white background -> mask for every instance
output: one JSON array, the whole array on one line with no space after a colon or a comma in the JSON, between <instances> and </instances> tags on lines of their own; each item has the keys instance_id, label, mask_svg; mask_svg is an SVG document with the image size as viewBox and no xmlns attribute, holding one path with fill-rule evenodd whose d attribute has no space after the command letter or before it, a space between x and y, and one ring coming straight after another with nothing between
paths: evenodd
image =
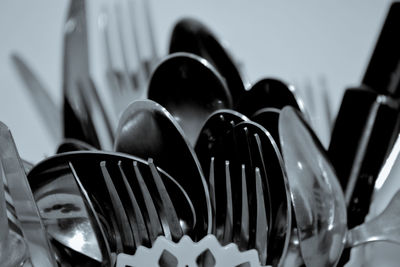
<instances>
[{"instance_id":1,"label":"white background","mask_svg":"<svg viewBox=\"0 0 400 267\"><path fill-rule=\"evenodd\" d=\"M333 110L337 110L343 91L346 87L359 84L387 11L390 1L357 0L345 1L324 1L318 0L284 1L256 0L251 1L235 0L171 0L165 1L153 0L151 4L160 54L166 54L170 32L177 19L183 16L192 16L200 19L205 23L223 40L228 44L235 58L243 62L249 80L253 82L263 77L270 76L277 77L289 82L294 82L300 88L310 82L318 88L318 77L323 74L328 82ZM35 1L9 0L1 0L0 8L0 120L6 123L11 129L22 156L29 160L36 161L54 152L56 144L51 141L36 110L30 100L9 59L10 53L15 51L22 55L38 75L58 103L60 103L62 74L62 32L67 10L68 0L39 0ZM91 57L93 76L100 85L102 74L99 67L102 55L100 46L96 34L96 22L101 1L89 1L89 20L91 35Z\"/></svg>"}]
</instances>

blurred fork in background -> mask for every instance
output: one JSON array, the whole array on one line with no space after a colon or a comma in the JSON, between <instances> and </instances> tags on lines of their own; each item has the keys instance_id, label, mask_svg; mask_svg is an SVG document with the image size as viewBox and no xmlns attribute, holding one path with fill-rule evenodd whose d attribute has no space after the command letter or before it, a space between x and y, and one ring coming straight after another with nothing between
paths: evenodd
<instances>
[{"instance_id":1,"label":"blurred fork in background","mask_svg":"<svg viewBox=\"0 0 400 267\"><path fill-rule=\"evenodd\" d=\"M151 2L147 0L113 0L103 6L99 19L99 28L103 43L103 49L106 65L106 75L107 85L111 95L116 115L119 116L126 106L132 101L145 98L147 94L146 88L150 75L158 60L156 41L154 31L153 22L151 16Z\"/></svg>"}]
</instances>

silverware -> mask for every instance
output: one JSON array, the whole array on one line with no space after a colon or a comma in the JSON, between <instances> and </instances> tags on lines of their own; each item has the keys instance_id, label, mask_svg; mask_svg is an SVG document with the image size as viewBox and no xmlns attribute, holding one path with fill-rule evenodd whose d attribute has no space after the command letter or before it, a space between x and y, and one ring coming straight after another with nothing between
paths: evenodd
<instances>
[{"instance_id":1,"label":"silverware","mask_svg":"<svg viewBox=\"0 0 400 267\"><path fill-rule=\"evenodd\" d=\"M82 141L74 139L68 138L70 139L64 139L63 141L58 147L56 151L56 155L57 154L68 152L79 151L93 150L97 150L96 148Z\"/></svg>"},{"instance_id":2,"label":"silverware","mask_svg":"<svg viewBox=\"0 0 400 267\"><path fill-rule=\"evenodd\" d=\"M47 89L43 86L42 82L38 78L38 77L18 53L12 53L11 59L13 63L16 70L24 84L31 98L33 103L39 112L48 131L53 141L59 142L62 138L62 122L61 111L49 94Z\"/></svg>"},{"instance_id":3,"label":"silverware","mask_svg":"<svg viewBox=\"0 0 400 267\"><path fill-rule=\"evenodd\" d=\"M399 17L400 13L400 3L394 1L391 5L386 16L386 18L377 41L373 52L362 81L362 84L371 88L380 94L390 95L398 98L400 92L399 88L400 84L400 70L398 66L400 61L400 53L397 48L400 44L400 41L397 37L396 33L400 28L400 21Z\"/></svg>"},{"instance_id":4,"label":"silverware","mask_svg":"<svg viewBox=\"0 0 400 267\"><path fill-rule=\"evenodd\" d=\"M126 109L121 118L117 131L115 146L116 151L133 155L144 158L152 158L155 164L167 172L174 177L187 193L192 200L197 214L196 221L197 223L193 232L195 239L200 238L210 232L211 228L211 209L208 188L199 163L197 157L185 138L183 132L178 124L169 112L160 105L150 100L135 101Z\"/></svg>"},{"instance_id":5,"label":"silverware","mask_svg":"<svg viewBox=\"0 0 400 267\"><path fill-rule=\"evenodd\" d=\"M76 172L72 165L66 161L62 164L56 164L51 160L39 164L32 169L28 176L31 188L48 236L60 260L68 262L76 265L83 266L90 263L95 264L104 261L110 257L103 253L105 247L97 242L101 242L101 236L96 236L97 232L95 218L90 218L90 209L82 198L73 176L77 176ZM38 176L37 172L38 168L43 170Z\"/></svg>"},{"instance_id":6,"label":"silverware","mask_svg":"<svg viewBox=\"0 0 400 267\"><path fill-rule=\"evenodd\" d=\"M242 162L251 170L259 169L255 174L247 172L247 179L252 178L256 180L253 183L248 180L249 194L252 194L251 187L256 186L257 177L254 175L260 175L264 194L266 215L268 219L267 224L268 242L266 263L271 265L280 266L286 255L291 234L292 221L291 212L290 197L287 188L287 180L283 161L278 147L274 140L267 130L252 121L240 123L234 127L233 132L236 137L240 162ZM248 152L245 152L247 146ZM257 192L253 194L257 196Z\"/></svg>"},{"instance_id":7,"label":"silverware","mask_svg":"<svg viewBox=\"0 0 400 267\"><path fill-rule=\"evenodd\" d=\"M379 241L400 242L400 229L397 215L400 211L400 193L396 194L384 212L376 218L348 231L347 222L345 198L334 170L330 163L320 142L300 114L290 107L286 107L282 110L279 121L279 129L282 149L287 171L293 207L296 218L299 243L304 262L308 266L336 266L344 247L351 247L370 242Z\"/></svg>"},{"instance_id":8,"label":"silverware","mask_svg":"<svg viewBox=\"0 0 400 267\"><path fill-rule=\"evenodd\" d=\"M131 219L130 218L132 230L135 241L136 247L143 245L144 246L150 246L150 242L148 233L144 217L134 193L128 181L128 179L122 167L122 162L119 160L118 165L124 185L127 191L132 208L132 210L129 210L129 205L126 205L126 209L129 216L133 216L135 218ZM156 219L158 218L155 216L149 216L150 218L154 217ZM148 230L151 231L151 229Z\"/></svg>"},{"instance_id":9,"label":"silverware","mask_svg":"<svg viewBox=\"0 0 400 267\"><path fill-rule=\"evenodd\" d=\"M248 225L249 217L243 217L248 209L248 205L243 203L245 198L247 204L247 194L242 200L242 206L244 205L247 209L242 211L241 221L238 213L232 214L232 210L226 207L232 207L232 197L237 198L235 191L233 197L231 191L231 186L227 186L227 181L231 184L231 177L227 175L231 168L230 161L221 152L221 147L227 134L233 130L234 125L240 122L249 120L245 116L235 111L229 110L218 110L211 114L204 124L201 131L195 147L195 150L201 164L204 173L209 174L208 183L210 193L212 212L212 232L220 242L226 243L231 242L233 238L237 244L242 244L241 249L246 251L248 244L249 229ZM230 222L227 218L232 216L236 216L233 218L234 226L225 225ZM235 168L232 174L236 174L237 168ZM239 226L242 230L236 228ZM228 227L233 230L227 230ZM231 232L236 230L236 233Z\"/></svg>"},{"instance_id":10,"label":"silverware","mask_svg":"<svg viewBox=\"0 0 400 267\"><path fill-rule=\"evenodd\" d=\"M215 35L204 25L199 21L192 18L184 18L177 22L172 32L169 49L169 53L183 52L187 52L195 54L205 59L213 65L225 80L233 100L233 103L236 103L248 85L244 80L234 61L224 46L220 43Z\"/></svg>"},{"instance_id":11,"label":"silverware","mask_svg":"<svg viewBox=\"0 0 400 267\"><path fill-rule=\"evenodd\" d=\"M252 115L251 120L257 123L263 127L269 132L280 149L280 144L279 135L278 124L280 112L280 109L274 108L262 108Z\"/></svg>"},{"instance_id":12,"label":"silverware","mask_svg":"<svg viewBox=\"0 0 400 267\"><path fill-rule=\"evenodd\" d=\"M168 110L176 119L181 126L190 143L194 146L202 126L209 115L216 110L226 108L232 108L232 98L222 78L214 68L205 60L193 54L187 53L176 53L170 55L161 62L155 70L150 80L148 90L148 95L149 99L156 101Z\"/></svg>"},{"instance_id":13,"label":"silverware","mask_svg":"<svg viewBox=\"0 0 400 267\"><path fill-rule=\"evenodd\" d=\"M256 83L247 91L243 92L235 106L235 109L240 112L249 117L253 116L257 111L263 108L274 108L281 109L287 105L292 106L299 110L308 116L308 115L305 109L304 104L300 97L298 96L294 86L285 83L277 79L265 78L260 80Z\"/></svg>"},{"instance_id":14,"label":"silverware","mask_svg":"<svg viewBox=\"0 0 400 267\"><path fill-rule=\"evenodd\" d=\"M71 249L93 259L79 264L91 264L95 259L97 262L108 261L107 251L118 253L123 252L133 254L137 247L141 245L150 247L159 235L168 235L167 238L179 239L183 233L193 237L196 233L194 230L197 223L195 210L192 203L187 194L179 184L171 177L153 164L151 160L147 161L135 157L117 153L109 153L90 151L81 151L60 154L45 160L38 164L29 174L29 179L43 217L50 217L45 213L53 212L53 221L59 221L59 225L76 225L75 231L68 233L64 232L66 242L62 242L62 232L58 230L58 236L54 235L54 231L48 234L53 237L52 242L57 244L58 250L63 251ZM79 177L79 182L89 197L100 225L91 231L85 225L89 223L95 224L97 219L84 213L85 206L88 210L84 195L83 203L72 177ZM120 229L124 229L128 236L132 235L135 242L133 248L126 246L127 242ZM83 237L81 245L80 250L75 247L72 241ZM53 206L46 206L44 198L57 200ZM105 242L110 245L108 249L101 245ZM79 255L70 252L74 257L65 260L71 260ZM62 210L55 215L54 209ZM168 196L171 204L165 203ZM108 195L109 189L113 199ZM93 250L98 245L97 252ZM176 214L172 214L172 207ZM107 187L106 180L110 183ZM123 227L118 225L124 223Z\"/></svg>"},{"instance_id":15,"label":"silverware","mask_svg":"<svg viewBox=\"0 0 400 267\"><path fill-rule=\"evenodd\" d=\"M399 130L399 118L400 106L398 100L394 99L389 96L380 95L373 91L361 88L346 90L335 124L332 134L332 138L329 146L328 153L330 159L337 172L341 185L345 193L346 202L348 209L348 219L349 227L353 227L362 223L368 212L374 185L381 167L384 161L392 147Z\"/></svg>"},{"instance_id":16,"label":"silverware","mask_svg":"<svg viewBox=\"0 0 400 267\"><path fill-rule=\"evenodd\" d=\"M18 225L18 221L14 210L12 205L7 201L6 192L9 198L8 189L5 185L6 180L5 180L3 168L1 161L0 162L0 252L0 265L6 267L18 266L22 266L29 256L27 245L24 240L20 229ZM8 212L12 214L8 216Z\"/></svg>"},{"instance_id":17,"label":"silverware","mask_svg":"<svg viewBox=\"0 0 400 267\"><path fill-rule=\"evenodd\" d=\"M94 206L89 197L88 193L83 186L72 164L68 163L70 169L74 178L76 184L82 197L87 215L87 217L90 221L90 228L95 234L97 242L98 249L100 250L101 258L99 258L102 266L106 267L114 264L115 259L113 259L108 241L107 241L105 233L99 218L96 213ZM80 261L79 264L83 264Z\"/></svg>"},{"instance_id":18,"label":"silverware","mask_svg":"<svg viewBox=\"0 0 400 267\"><path fill-rule=\"evenodd\" d=\"M113 138L110 121L108 119L93 82L90 78L87 32L86 11L86 1L71 1L67 18L65 25L64 32L63 83L64 107L64 137L77 139L85 142L97 148L102 148L113 143Z\"/></svg>"},{"instance_id":19,"label":"silverware","mask_svg":"<svg viewBox=\"0 0 400 267\"><path fill-rule=\"evenodd\" d=\"M243 121L248 121L249 119L244 115L232 110L226 109L222 109L214 112L207 118L201 130L198 138L195 145L195 151L200 163L203 170L205 174L209 174L210 159L216 155L216 149L221 143L226 134L228 134L233 128L233 126Z\"/></svg>"},{"instance_id":20,"label":"silverware","mask_svg":"<svg viewBox=\"0 0 400 267\"><path fill-rule=\"evenodd\" d=\"M99 26L104 42L104 51L106 62L106 77L117 117L127 107L130 102L145 98L148 80L158 60L157 49L151 15L150 1L130 1L120 2L112 1L108 6L104 7L99 18ZM123 63L118 66L118 58Z\"/></svg>"},{"instance_id":21,"label":"silverware","mask_svg":"<svg viewBox=\"0 0 400 267\"><path fill-rule=\"evenodd\" d=\"M16 213L21 226L22 233L30 252L30 259L34 267L35 266L41 266L45 267L50 266L57 266L52 250L50 248L42 220L41 219L30 189L22 162L18 154L14 141L10 132L6 125L0 122L0 158L3 169L3 172L7 180L9 191L12 198Z\"/></svg>"},{"instance_id":22,"label":"silverware","mask_svg":"<svg viewBox=\"0 0 400 267\"><path fill-rule=\"evenodd\" d=\"M106 188L110 198L112 206L111 206L115 214L115 219L117 224L119 235L120 233L123 250L121 251L117 251L117 253L124 253L133 254L135 246L134 239L132 233L131 227L129 224L128 217L126 213L121 200L110 175L105 161L101 161L100 164L101 173L105 183Z\"/></svg>"}]
</instances>

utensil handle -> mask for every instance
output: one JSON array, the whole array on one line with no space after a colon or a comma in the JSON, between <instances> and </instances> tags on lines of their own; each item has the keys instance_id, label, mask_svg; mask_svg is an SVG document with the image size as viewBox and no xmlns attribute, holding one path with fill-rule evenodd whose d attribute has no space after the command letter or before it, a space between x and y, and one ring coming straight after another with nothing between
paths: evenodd
<instances>
[{"instance_id":1,"label":"utensil handle","mask_svg":"<svg viewBox=\"0 0 400 267\"><path fill-rule=\"evenodd\" d=\"M388 205L382 213L370 221L367 222L350 230L347 235L346 247L353 247L361 245L366 243L373 242L382 241L395 243L400 245L400 189L392 199Z\"/></svg>"},{"instance_id":2,"label":"utensil handle","mask_svg":"<svg viewBox=\"0 0 400 267\"><path fill-rule=\"evenodd\" d=\"M7 246L6 242L8 237L9 231L8 219L6 207L6 202L5 195L3 177L4 177L3 168L0 160L0 250L3 250L4 247Z\"/></svg>"}]
</instances>

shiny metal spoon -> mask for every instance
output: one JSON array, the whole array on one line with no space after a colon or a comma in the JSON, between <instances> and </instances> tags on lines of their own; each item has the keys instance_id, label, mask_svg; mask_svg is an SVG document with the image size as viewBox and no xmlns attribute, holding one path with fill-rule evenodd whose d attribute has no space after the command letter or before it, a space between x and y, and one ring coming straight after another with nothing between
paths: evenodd
<instances>
[{"instance_id":1,"label":"shiny metal spoon","mask_svg":"<svg viewBox=\"0 0 400 267\"><path fill-rule=\"evenodd\" d=\"M115 150L121 152L144 158L152 158L155 164L167 172L174 177L187 193L193 203L196 213L196 225L194 231L194 238L200 238L211 232L211 207L208 188L198 160L193 150L185 138L182 130L176 121L168 111L160 105L150 100L143 100L131 103L122 115L117 131L115 145Z\"/></svg>"},{"instance_id":2,"label":"shiny metal spoon","mask_svg":"<svg viewBox=\"0 0 400 267\"><path fill-rule=\"evenodd\" d=\"M201 164L201 166L205 174L209 173L210 160L216 153L216 149L221 143L225 137L233 128L233 126L241 122L250 120L247 117L240 113L232 110L227 109L223 109L214 112L208 117L201 130L198 138L196 142L195 149L196 154Z\"/></svg>"},{"instance_id":3,"label":"shiny metal spoon","mask_svg":"<svg viewBox=\"0 0 400 267\"><path fill-rule=\"evenodd\" d=\"M150 79L148 89L148 98L157 102L167 109L175 118L181 126L190 143L194 146L202 126L209 115L216 110L224 108L232 108L232 98L220 74L204 59L189 53L176 53L169 56L157 66Z\"/></svg>"},{"instance_id":4,"label":"shiny metal spoon","mask_svg":"<svg viewBox=\"0 0 400 267\"><path fill-rule=\"evenodd\" d=\"M183 52L187 52L195 54L209 61L218 71L224 78L226 82L233 99L233 102L236 103L248 85L244 80L242 75L225 47L220 42L211 30L197 20L192 18L184 18L177 22L172 32L169 50L170 53Z\"/></svg>"},{"instance_id":5,"label":"shiny metal spoon","mask_svg":"<svg viewBox=\"0 0 400 267\"><path fill-rule=\"evenodd\" d=\"M294 86L287 84L280 80L276 79L269 78L265 78L260 80L256 83L247 91L242 94L238 102L235 106L235 109L240 112L249 117L253 116L257 111L263 108L272 108L281 109L286 106L291 106L299 110L306 115L304 104L300 97L297 94Z\"/></svg>"},{"instance_id":6,"label":"shiny metal spoon","mask_svg":"<svg viewBox=\"0 0 400 267\"><path fill-rule=\"evenodd\" d=\"M294 212L296 218L299 241L299 245L304 262L308 267L319 266L336 266L344 247L353 247L362 244L375 241L386 241L400 243L400 227L399 218L396 214L400 213L400 193L397 193L383 213L373 220L348 231L347 226L347 216L344 195L334 170L320 142L299 112L290 107L286 107L282 110L279 121L279 129L282 151L286 167Z\"/></svg>"}]
</instances>

